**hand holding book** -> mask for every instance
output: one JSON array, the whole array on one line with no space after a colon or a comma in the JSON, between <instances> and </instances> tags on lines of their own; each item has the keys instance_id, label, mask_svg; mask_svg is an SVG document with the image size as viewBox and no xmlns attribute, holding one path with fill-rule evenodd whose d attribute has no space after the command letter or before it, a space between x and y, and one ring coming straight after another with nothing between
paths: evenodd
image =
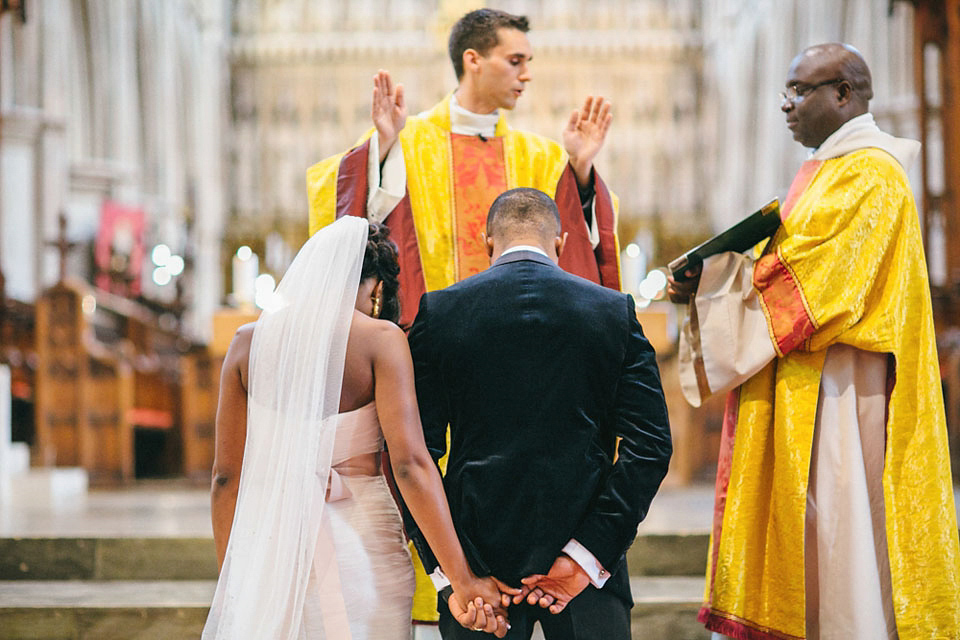
<instances>
[{"instance_id":1,"label":"hand holding book","mask_svg":"<svg viewBox=\"0 0 960 640\"><path fill-rule=\"evenodd\" d=\"M699 266L706 257L727 251L741 252L746 251L775 233L780 224L779 209L779 201L775 199L735 225L685 253L668 264L668 268L674 280L681 282L688 279L683 273Z\"/></svg>"},{"instance_id":2,"label":"hand holding book","mask_svg":"<svg viewBox=\"0 0 960 640\"><path fill-rule=\"evenodd\" d=\"M727 251L745 252L775 233L780 224L779 211L779 201L775 199L762 208L735 225L685 253L668 264L669 271L667 292L672 302L685 305L696 292L703 262L707 257Z\"/></svg>"}]
</instances>

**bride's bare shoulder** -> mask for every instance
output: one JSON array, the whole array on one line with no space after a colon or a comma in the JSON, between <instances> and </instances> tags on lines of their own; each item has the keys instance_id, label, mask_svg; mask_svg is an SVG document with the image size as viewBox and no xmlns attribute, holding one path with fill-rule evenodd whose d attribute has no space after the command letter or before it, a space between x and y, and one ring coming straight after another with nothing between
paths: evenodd
<instances>
[{"instance_id":1,"label":"bride's bare shoulder","mask_svg":"<svg viewBox=\"0 0 960 640\"><path fill-rule=\"evenodd\" d=\"M351 328L351 339L358 339L371 346L375 345L379 348L402 343L406 345L406 338L402 329L392 322L371 317L359 311L355 311Z\"/></svg>"},{"instance_id":2,"label":"bride's bare shoulder","mask_svg":"<svg viewBox=\"0 0 960 640\"><path fill-rule=\"evenodd\" d=\"M244 360L249 357L250 348L253 334L256 323L252 322L240 326L236 331L228 349L227 359L233 359Z\"/></svg>"}]
</instances>

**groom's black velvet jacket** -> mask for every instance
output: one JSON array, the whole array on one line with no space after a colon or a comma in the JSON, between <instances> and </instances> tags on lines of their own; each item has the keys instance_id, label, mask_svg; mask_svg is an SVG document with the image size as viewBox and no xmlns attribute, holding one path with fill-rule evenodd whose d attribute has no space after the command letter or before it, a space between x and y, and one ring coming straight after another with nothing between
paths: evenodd
<instances>
[{"instance_id":1,"label":"groom's black velvet jacket","mask_svg":"<svg viewBox=\"0 0 960 640\"><path fill-rule=\"evenodd\" d=\"M618 572L607 584L629 598L629 585L622 560L666 472L672 449L667 414L654 351L643 335L632 298L567 273L536 252L515 252L502 257L489 269L441 291L425 293L409 336L415 369L417 394L426 443L435 461L446 451L445 429L450 425L452 445L444 482L453 520L470 564L477 575L493 575L514 586L527 574L546 573L571 537L589 549L607 570ZM429 573L436 566L418 531L413 537Z\"/></svg>"}]
</instances>

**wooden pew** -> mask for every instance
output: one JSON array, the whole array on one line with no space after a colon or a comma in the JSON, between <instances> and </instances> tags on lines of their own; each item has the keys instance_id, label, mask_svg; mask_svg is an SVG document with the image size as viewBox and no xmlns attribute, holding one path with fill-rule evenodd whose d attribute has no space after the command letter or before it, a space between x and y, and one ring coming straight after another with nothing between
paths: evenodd
<instances>
[{"instance_id":1,"label":"wooden pew","mask_svg":"<svg viewBox=\"0 0 960 640\"><path fill-rule=\"evenodd\" d=\"M89 320L97 304L91 290L78 282L62 281L43 293L37 301L36 310L37 351L39 363L36 392L36 435L33 450L33 463L45 466L81 466L89 472L91 482L128 480L133 477L133 459L132 438L127 412L133 401L133 373L129 362L117 351L98 341Z\"/></svg>"},{"instance_id":2,"label":"wooden pew","mask_svg":"<svg viewBox=\"0 0 960 640\"><path fill-rule=\"evenodd\" d=\"M133 392L131 401L125 409L127 423L133 431L134 476L178 475L182 473L181 444L179 431L178 410L180 391L180 341L176 318L163 310L153 310L132 300L97 289L93 293L97 307L90 318L97 341L119 351L132 368Z\"/></svg>"},{"instance_id":3,"label":"wooden pew","mask_svg":"<svg viewBox=\"0 0 960 640\"><path fill-rule=\"evenodd\" d=\"M198 347L180 357L180 394L179 413L182 448L182 468L184 475L198 480L209 481L214 457L215 433L215 420L217 408L220 374L223 358L217 356L205 347Z\"/></svg>"},{"instance_id":4,"label":"wooden pew","mask_svg":"<svg viewBox=\"0 0 960 640\"><path fill-rule=\"evenodd\" d=\"M213 456L213 436L219 367L205 347L191 343L180 335L174 314L90 287L84 283L66 281L44 292L37 306L37 345L42 368L38 374L36 463L86 467L94 484L125 482L137 476L184 475L209 477Z\"/></svg>"}]
</instances>

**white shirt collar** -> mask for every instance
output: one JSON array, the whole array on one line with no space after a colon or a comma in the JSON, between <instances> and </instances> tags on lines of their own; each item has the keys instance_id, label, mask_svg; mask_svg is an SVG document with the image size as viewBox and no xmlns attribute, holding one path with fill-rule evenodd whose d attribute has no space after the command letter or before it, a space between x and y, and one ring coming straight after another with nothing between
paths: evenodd
<instances>
[{"instance_id":1,"label":"white shirt collar","mask_svg":"<svg viewBox=\"0 0 960 640\"><path fill-rule=\"evenodd\" d=\"M549 258L545 251L539 247L531 245L518 245L508 249L501 253L501 257L511 253L522 251L527 251L537 253L545 257Z\"/></svg>"},{"instance_id":2,"label":"white shirt collar","mask_svg":"<svg viewBox=\"0 0 960 640\"><path fill-rule=\"evenodd\" d=\"M456 99L455 92L450 98L450 113L451 129L453 133L464 135L481 135L493 138L500 115L498 109L489 114L478 114L470 111L460 106Z\"/></svg>"}]
</instances>

